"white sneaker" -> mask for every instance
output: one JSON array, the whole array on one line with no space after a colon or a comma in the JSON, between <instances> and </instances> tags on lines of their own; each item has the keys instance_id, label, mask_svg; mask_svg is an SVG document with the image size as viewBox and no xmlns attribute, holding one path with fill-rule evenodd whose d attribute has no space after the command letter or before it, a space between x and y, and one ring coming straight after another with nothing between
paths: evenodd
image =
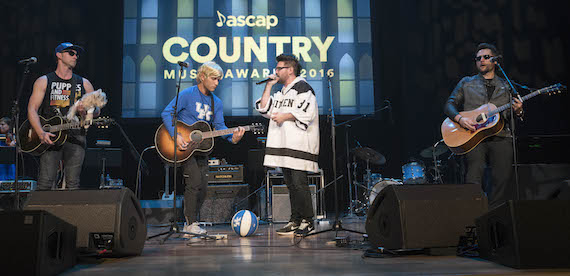
<instances>
[{"instance_id":1,"label":"white sneaker","mask_svg":"<svg viewBox=\"0 0 570 276\"><path fill-rule=\"evenodd\" d=\"M189 225L185 225L183 229L184 232L195 234L206 234L207 232L206 230L201 227L200 226L198 222L195 222Z\"/></svg>"},{"instance_id":2,"label":"white sneaker","mask_svg":"<svg viewBox=\"0 0 570 276\"><path fill-rule=\"evenodd\" d=\"M289 221L285 226L281 228L276 230L276 233L280 235L291 235L299 228L299 224L295 223L297 222Z\"/></svg>"},{"instance_id":3,"label":"white sneaker","mask_svg":"<svg viewBox=\"0 0 570 276\"><path fill-rule=\"evenodd\" d=\"M313 221L309 221L305 219L303 219L301 223L297 229L294 232L296 236L305 236L310 233L315 229Z\"/></svg>"}]
</instances>

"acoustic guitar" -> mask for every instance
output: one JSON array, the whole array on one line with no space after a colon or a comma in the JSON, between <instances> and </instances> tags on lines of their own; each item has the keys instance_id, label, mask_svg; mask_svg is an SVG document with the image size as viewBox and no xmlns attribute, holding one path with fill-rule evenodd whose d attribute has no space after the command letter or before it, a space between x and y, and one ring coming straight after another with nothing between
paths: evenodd
<instances>
[{"instance_id":1,"label":"acoustic guitar","mask_svg":"<svg viewBox=\"0 0 570 276\"><path fill-rule=\"evenodd\" d=\"M184 151L177 149L176 156L177 163L183 162L190 158L195 152L210 153L214 146L214 138L217 137L232 134L238 127L231 128L220 130L212 130L209 124L204 121L198 121L190 125L187 124L181 121L177 121L177 129L179 134L187 141L192 141L199 142L196 147L185 150ZM161 124L155 134L155 146L161 158L170 163L174 163L174 139L170 135L164 124ZM242 126L246 131L251 131L255 134L260 134L264 132L264 128L262 124L257 123L252 125Z\"/></svg>"},{"instance_id":2,"label":"acoustic guitar","mask_svg":"<svg viewBox=\"0 0 570 276\"><path fill-rule=\"evenodd\" d=\"M50 137L55 146L63 145L67 139L67 131L73 129L79 129L86 126L97 125L106 125L112 122L113 119L103 117L89 120L66 122L65 117L55 116L49 119L46 119L39 115L40 123L44 131L54 134L56 137ZM17 141L22 151L34 155L40 155L53 145L42 144L40 139L28 120L26 120L21 126L19 130L19 138Z\"/></svg>"},{"instance_id":3,"label":"acoustic guitar","mask_svg":"<svg viewBox=\"0 0 570 276\"><path fill-rule=\"evenodd\" d=\"M450 149L454 153L458 155L466 154L478 145L482 140L495 135L503 129L504 123L500 116L501 112L511 107L511 103L503 105L497 108L493 103L487 103L474 110L461 112L459 114L464 117L469 118L476 122L475 132L464 128L458 123L453 121L449 118L446 118L441 125L441 132L445 143ZM532 92L522 98L523 102L535 96L546 93L551 94L556 93L560 93L567 87L558 83Z\"/></svg>"}]
</instances>

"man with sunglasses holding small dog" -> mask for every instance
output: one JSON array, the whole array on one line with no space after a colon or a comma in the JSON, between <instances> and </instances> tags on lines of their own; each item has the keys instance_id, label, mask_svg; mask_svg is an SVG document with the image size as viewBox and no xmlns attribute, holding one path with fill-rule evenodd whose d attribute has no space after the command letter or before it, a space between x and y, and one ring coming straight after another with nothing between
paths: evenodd
<instances>
[{"instance_id":1,"label":"man with sunglasses holding small dog","mask_svg":"<svg viewBox=\"0 0 570 276\"><path fill-rule=\"evenodd\" d=\"M58 45L55 50L57 66L55 71L39 77L33 85L33 91L28 104L28 118L32 127L37 134L42 144L53 145L41 155L38 182L38 190L48 190L53 189L56 181L59 163L63 160L66 189L79 189L80 175L85 154L86 140L86 129L68 130L68 138L62 146L55 146L51 139L56 135L43 131L39 116L48 119L55 116L65 116L73 104L80 99L83 95L94 91L93 85L86 79L73 73L73 69L76 67L79 57L84 51L82 47L65 42ZM80 103L77 109L82 116L88 112ZM99 110L94 110L94 116L98 116Z\"/></svg>"},{"instance_id":2,"label":"man with sunglasses holding small dog","mask_svg":"<svg viewBox=\"0 0 570 276\"><path fill-rule=\"evenodd\" d=\"M519 99L511 97L510 87L504 79L496 75L496 62L492 58L498 56L498 50L494 45L486 43L480 43L477 48L475 59L478 74L473 76L463 78L457 85L444 106L445 114L452 120L460 124L463 128L475 131L476 122L469 118L461 116L458 111L460 108L465 111L473 110L484 104L491 103L498 107L513 101L514 114L521 118L523 114L522 103ZM478 145L465 155L465 159L467 167L465 178L465 183L476 184L482 184L484 169L488 163L491 168L491 192L489 196L489 207L494 208L507 200L512 199L514 195L511 185L513 173L512 164L513 160L512 137L509 124L510 113L508 109L500 113L501 120L505 120L505 127L497 134L485 139Z\"/></svg>"}]
</instances>

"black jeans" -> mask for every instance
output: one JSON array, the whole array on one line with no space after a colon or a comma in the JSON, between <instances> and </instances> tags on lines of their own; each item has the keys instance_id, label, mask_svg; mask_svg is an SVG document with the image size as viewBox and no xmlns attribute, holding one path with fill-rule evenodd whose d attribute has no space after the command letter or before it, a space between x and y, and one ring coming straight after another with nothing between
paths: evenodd
<instances>
[{"instance_id":1,"label":"black jeans","mask_svg":"<svg viewBox=\"0 0 570 276\"><path fill-rule=\"evenodd\" d=\"M52 147L41 155L38 182L38 190L53 190L56 183L59 161L63 160L64 173L66 186L66 189L80 189L80 176L85 153L85 147L86 137L82 135L67 138L69 139L62 145L58 147ZM74 143L68 142L72 139L76 141Z\"/></svg>"},{"instance_id":2,"label":"black jeans","mask_svg":"<svg viewBox=\"0 0 570 276\"><path fill-rule=\"evenodd\" d=\"M484 140L471 151L465 155L467 168L465 183L478 184L483 185L483 176L484 170L488 162L491 169L491 194L488 195L490 208L494 208L506 201L514 198L512 181L513 173L513 159L512 138L494 136Z\"/></svg>"},{"instance_id":3,"label":"black jeans","mask_svg":"<svg viewBox=\"0 0 570 276\"><path fill-rule=\"evenodd\" d=\"M197 221L201 206L203 204L207 194L208 180L208 156L194 155L183 164L183 173L185 186L184 197L184 214L189 224Z\"/></svg>"},{"instance_id":4,"label":"black jeans","mask_svg":"<svg viewBox=\"0 0 570 276\"><path fill-rule=\"evenodd\" d=\"M300 223L302 219L309 221L313 221L313 205L308 183L307 172L285 168L282 168L285 183L287 186L289 191L291 210L291 217L290 221Z\"/></svg>"}]
</instances>

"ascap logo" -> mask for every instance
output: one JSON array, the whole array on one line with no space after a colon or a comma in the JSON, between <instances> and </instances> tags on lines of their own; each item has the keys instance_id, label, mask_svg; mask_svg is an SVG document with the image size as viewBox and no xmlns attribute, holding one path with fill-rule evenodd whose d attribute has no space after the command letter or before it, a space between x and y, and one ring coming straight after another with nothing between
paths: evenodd
<instances>
[{"instance_id":1,"label":"ascap logo","mask_svg":"<svg viewBox=\"0 0 570 276\"><path fill-rule=\"evenodd\" d=\"M258 16L250 15L246 16L242 15L235 17L237 16L228 15L227 17L218 11L217 13L219 20L216 24L219 27L223 27L225 24L229 27L242 27L247 25L249 27L264 27L268 30L273 27L277 26L278 22L277 16L273 15L256 15Z\"/></svg>"}]
</instances>

